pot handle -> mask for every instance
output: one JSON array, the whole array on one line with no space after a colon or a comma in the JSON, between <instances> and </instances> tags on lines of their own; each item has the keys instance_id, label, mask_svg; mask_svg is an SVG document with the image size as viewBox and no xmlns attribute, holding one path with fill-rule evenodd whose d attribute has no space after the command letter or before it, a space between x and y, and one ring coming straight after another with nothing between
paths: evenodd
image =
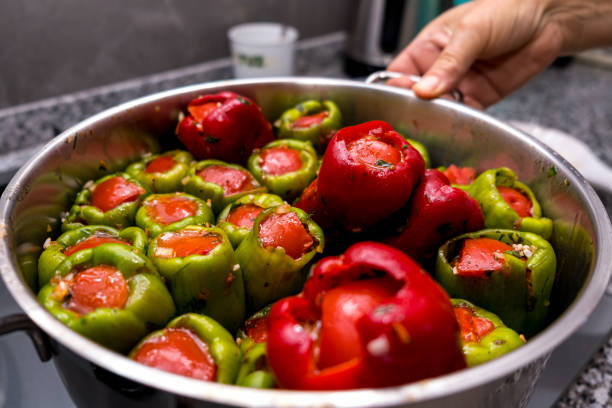
<instances>
[{"instance_id":1,"label":"pot handle","mask_svg":"<svg viewBox=\"0 0 612 408\"><path fill-rule=\"evenodd\" d=\"M46 334L32 322L28 316L24 314L14 314L9 316L0 317L0 336L6 334L18 331L25 331L30 338L37 352L41 362L45 362L51 359L52 356L50 340Z\"/></svg>"},{"instance_id":2,"label":"pot handle","mask_svg":"<svg viewBox=\"0 0 612 408\"><path fill-rule=\"evenodd\" d=\"M412 82L416 83L420 81L422 77L417 75L407 74L391 71L377 71L368 76L365 81L368 84L373 84L395 78L404 77L409 78ZM454 101L459 103L463 103L464 99L463 93L457 89L453 89L450 93Z\"/></svg>"}]
</instances>

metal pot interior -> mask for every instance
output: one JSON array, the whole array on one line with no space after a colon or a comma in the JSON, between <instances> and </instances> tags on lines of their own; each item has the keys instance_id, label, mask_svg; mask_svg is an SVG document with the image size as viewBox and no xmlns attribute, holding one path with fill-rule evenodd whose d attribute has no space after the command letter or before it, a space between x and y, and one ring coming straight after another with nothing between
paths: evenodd
<instances>
[{"instance_id":1,"label":"metal pot interior","mask_svg":"<svg viewBox=\"0 0 612 408\"><path fill-rule=\"evenodd\" d=\"M147 97L104 112L68 130L53 140L24 166L6 189L0 206L2 233L0 250L2 254L1 271L10 291L30 318L64 347L99 366L133 380L183 396L229 404L278 405L305 406L330 404L343 406L360 405L398 405L416 401L432 400L482 387L493 380L504 378L544 356L578 327L595 306L603 292L611 270L612 259L605 257L612 249L609 218L597 196L580 175L564 160L534 139L481 113L451 102L439 100L431 102L419 100L409 91L378 85L368 85L351 81L314 78L274 78L268 80L228 81L192 86ZM340 106L345 126L376 119L387 121L400 132L426 144L435 167L452 163L474 166L478 171L507 165L534 190L546 215L554 220L553 242L558 258L558 274L553 292L549 327L516 351L495 361L458 373L414 384L383 390L367 390L330 393L299 393L283 391L258 391L214 384L204 384L141 366L95 344L64 327L44 310L28 287L35 284L36 260L44 241L50 236L56 237L60 230L60 214L68 209L77 192L86 181L120 169L146 152L157 151L178 146L173 132L180 110L197 95L230 90L251 98L259 104L270 121L274 121L287 107L309 98L334 100Z\"/></svg>"}]
</instances>

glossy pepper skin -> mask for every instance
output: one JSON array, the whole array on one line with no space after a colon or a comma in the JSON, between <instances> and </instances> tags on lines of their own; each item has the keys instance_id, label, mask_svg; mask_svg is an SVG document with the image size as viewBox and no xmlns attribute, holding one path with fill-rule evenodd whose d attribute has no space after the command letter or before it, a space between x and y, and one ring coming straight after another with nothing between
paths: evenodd
<instances>
[{"instance_id":1,"label":"glossy pepper skin","mask_svg":"<svg viewBox=\"0 0 612 408\"><path fill-rule=\"evenodd\" d=\"M151 261L137 249L120 244L109 243L74 253L57 267L58 277L53 279L39 291L38 298L45 308L59 320L72 329L98 343L120 352L126 352L148 332L150 327L161 327L175 314L175 307L171 296ZM123 309L109 308L99 308L81 316L73 311L64 307L65 294L58 295L56 289L62 278L86 268L100 265L111 265L119 270L127 282L130 293Z\"/></svg>"},{"instance_id":2,"label":"glossy pepper skin","mask_svg":"<svg viewBox=\"0 0 612 408\"><path fill-rule=\"evenodd\" d=\"M542 217L541 208L532 191L524 184L518 181L515 173L508 168L501 168L488 170L479 175L472 184L466 187L466 191L480 203L484 214L486 228L494 228L515 229L521 231L532 232L548 239L552 233L552 220ZM517 213L502 197L496 186L510 187L522 193L531 203L531 217L520 217Z\"/></svg>"},{"instance_id":3,"label":"glossy pepper skin","mask_svg":"<svg viewBox=\"0 0 612 408\"><path fill-rule=\"evenodd\" d=\"M140 161L133 163L126 168L126 172L147 187L154 193L167 193L179 191L183 190L182 180L187 174L190 165L194 160L193 156L188 152L180 150L173 150L159 154L147 156ZM160 166L162 171L158 171L152 166L165 159L171 162Z\"/></svg>"},{"instance_id":4,"label":"glossy pepper skin","mask_svg":"<svg viewBox=\"0 0 612 408\"><path fill-rule=\"evenodd\" d=\"M142 200L149 194L149 190L139 182L126 173L119 172L105 176L99 179L94 183L87 183L84 187L77 195L75 201L62 225L62 231L66 231L87 225L107 225L119 229L125 228L133 225L135 214ZM100 184L115 177L121 177L128 183L137 185L140 192L138 198L132 201L124 202L113 208L105 211L91 204L91 200L93 192Z\"/></svg>"},{"instance_id":5,"label":"glossy pepper skin","mask_svg":"<svg viewBox=\"0 0 612 408\"><path fill-rule=\"evenodd\" d=\"M532 233L498 229L487 229L480 231L466 234L453 238L439 248L435 268L435 278L450 296L468 300L498 315L507 326L529 337L538 332L545 325L556 268L556 257L552 246L540 236ZM503 269L479 276L467 276L456 273L453 267L454 260L458 255L464 240L483 237L490 238L511 246L522 245L529 247L529 254L516 250L503 252Z\"/></svg>"},{"instance_id":6,"label":"glossy pepper skin","mask_svg":"<svg viewBox=\"0 0 612 408\"><path fill-rule=\"evenodd\" d=\"M431 162L429 154L427 149L424 144L421 143L413 139L409 138L405 138L408 143L420 153L423 159L425 164L425 168L427 169L431 167Z\"/></svg>"},{"instance_id":7,"label":"glossy pepper skin","mask_svg":"<svg viewBox=\"0 0 612 408\"><path fill-rule=\"evenodd\" d=\"M509 352L523 345L525 342L521 336L513 330L507 327L498 316L479 307L463 299L451 299L456 314L460 323L461 331L461 339L463 351L468 368L489 361ZM483 331L482 335L477 334L479 331Z\"/></svg>"},{"instance_id":8,"label":"glossy pepper skin","mask_svg":"<svg viewBox=\"0 0 612 408\"><path fill-rule=\"evenodd\" d=\"M198 162L192 165L184 185L184 191L205 200L211 200L211 205L215 214L219 214L226 206L244 195L251 194L266 193L266 186L261 186L248 170L241 166L235 164L231 164L218 160L211 159ZM222 186L212 182L205 181L197 174L210 166L219 166L237 170L244 172L245 176L251 178L246 181L247 185L244 190L237 192L228 194Z\"/></svg>"},{"instance_id":9,"label":"glossy pepper skin","mask_svg":"<svg viewBox=\"0 0 612 408\"><path fill-rule=\"evenodd\" d=\"M192 225L176 231L163 233L151 241L147 254L162 275L167 281L179 313L194 312L210 316L224 326L229 332L235 332L241 325L245 317L245 302L243 274L237 261L229 239L222 229L215 227L206 227ZM193 254L185 256L168 256L159 250L160 244L165 239L171 238L172 234L179 234L190 231L198 232L205 236L212 238L216 241L216 245L206 254Z\"/></svg>"},{"instance_id":10,"label":"glossy pepper skin","mask_svg":"<svg viewBox=\"0 0 612 408\"><path fill-rule=\"evenodd\" d=\"M424 161L421 155L398 133L387 123L380 121L371 121L359 125L346 127L337 132L330 143L323 157L318 179L318 190L328 211L349 229L356 229L372 225L403 207L410 197L413 188L422 177L424 170ZM395 164L384 159L380 152L383 147L398 160ZM379 151L361 151L357 146L363 145L366 141L374 145Z\"/></svg>"},{"instance_id":11,"label":"glossy pepper skin","mask_svg":"<svg viewBox=\"0 0 612 408\"><path fill-rule=\"evenodd\" d=\"M283 113L277 122L279 138L295 139L310 142L315 148L324 148L335 133L341 126L342 120L341 112L336 104L329 100L318 101L316 100L308 100L300 103Z\"/></svg>"},{"instance_id":12,"label":"glossy pepper skin","mask_svg":"<svg viewBox=\"0 0 612 408\"><path fill-rule=\"evenodd\" d=\"M91 237L106 237L123 241L128 245L135 247L144 253L148 244L148 239L144 231L137 227L131 227L121 230L117 230L108 226L98 225L91 225L77 228L66 232L59 236L55 241L51 241L50 243L41 254L38 260L38 281L39 287L46 285L55 274L56 267L69 257L63 253L67 249Z\"/></svg>"},{"instance_id":13,"label":"glossy pepper skin","mask_svg":"<svg viewBox=\"0 0 612 408\"><path fill-rule=\"evenodd\" d=\"M255 311L278 299L298 292L304 282L306 272L305 268L315 255L322 252L324 247L324 237L321 229L306 213L299 209L285 205L265 209L256 219L251 231L236 249L236 256L243 272L247 305L247 310ZM286 254L283 248L269 246L263 248L259 236L260 225L270 216L274 214L283 214L289 212L294 212L314 241L312 247L297 260Z\"/></svg>"},{"instance_id":14,"label":"glossy pepper skin","mask_svg":"<svg viewBox=\"0 0 612 408\"><path fill-rule=\"evenodd\" d=\"M397 249L376 242L362 242L351 246L342 256L324 258L316 264L300 295L282 299L273 305L268 320L268 355L270 364L280 385L287 388L311 390L318 389L345 389L392 386L444 374L465 367L465 361L459 345L459 328L448 296L417 263ZM328 292L359 280L382 276L393 281L397 290L370 311L363 314L354 324L360 338L360 355L348 361L321 369L317 365L314 353L316 339L308 328L316 325L321 316L322 305Z\"/></svg>"},{"instance_id":15,"label":"glossy pepper skin","mask_svg":"<svg viewBox=\"0 0 612 408\"><path fill-rule=\"evenodd\" d=\"M229 238L234 248L237 248L242 241L248 234L252 230L249 228L245 228L235 225L227 220L232 210L247 204L255 205L264 209L284 204L285 202L279 195L263 193L258 194L249 194L241 197L237 200L229 204L222 210L217 219L217 226L225 231Z\"/></svg>"},{"instance_id":16,"label":"glossy pepper skin","mask_svg":"<svg viewBox=\"0 0 612 408\"><path fill-rule=\"evenodd\" d=\"M188 313L177 317L168 323L167 328L184 328L189 330L196 335L204 342L208 345L208 349L216 365L216 383L233 384L237 374L240 362L240 351L231 334L220 324L210 317L194 313ZM128 354L132 359L142 345L148 341L164 334L164 329L152 333L140 341L136 347Z\"/></svg>"},{"instance_id":17,"label":"glossy pepper skin","mask_svg":"<svg viewBox=\"0 0 612 408\"><path fill-rule=\"evenodd\" d=\"M448 239L457 235L482 229L484 224L484 218L479 204L476 200L460 189L451 186L447 178L440 171L433 169L427 169L421 182L414 191L409 205L410 207L407 219L399 235L386 240L387 243L403 251L415 259L422 259L434 256L439 246Z\"/></svg>"},{"instance_id":18,"label":"glossy pepper skin","mask_svg":"<svg viewBox=\"0 0 612 408\"><path fill-rule=\"evenodd\" d=\"M226 91L215 94L205 95L191 101L187 106L188 114L181 119L176 130L179 139L198 160L213 158L235 163L244 163L254 149L262 146L274 139L272 127L263 114L260 108L251 100L235 93Z\"/></svg>"},{"instance_id":19,"label":"glossy pepper skin","mask_svg":"<svg viewBox=\"0 0 612 408\"><path fill-rule=\"evenodd\" d=\"M319 164L317 155L310 142L304 142L299 140L287 139L280 139L272 142L266 145L261 149L254 152L249 158L247 164L248 169L258 181L268 189L271 193L276 194L286 200L291 200L298 196L312 181L316 176ZM262 167L262 154L268 149L273 149L275 148L284 148L293 150L299 152L299 156L301 160L301 167L297 170L278 175L268 174Z\"/></svg>"},{"instance_id":20,"label":"glossy pepper skin","mask_svg":"<svg viewBox=\"0 0 612 408\"><path fill-rule=\"evenodd\" d=\"M276 380L267 360L267 318L272 305L268 305L256 313L246 320L242 328L238 331L237 342L243 354L240 367L236 381L236 385L245 386L253 388L274 388L276 385Z\"/></svg>"},{"instance_id":21,"label":"glossy pepper skin","mask_svg":"<svg viewBox=\"0 0 612 408\"><path fill-rule=\"evenodd\" d=\"M191 195L186 193L179 193L153 194L147 197L143 202L136 214L135 221L138 226L146 231L151 238L155 237L161 233L167 231L175 231L190 225L198 225L213 224L215 220L213 213L207 203L197 197ZM191 200L195 203L196 210L194 214L174 222L167 224L158 220L150 214L147 206L159 199L164 199L164 197L182 197Z\"/></svg>"}]
</instances>

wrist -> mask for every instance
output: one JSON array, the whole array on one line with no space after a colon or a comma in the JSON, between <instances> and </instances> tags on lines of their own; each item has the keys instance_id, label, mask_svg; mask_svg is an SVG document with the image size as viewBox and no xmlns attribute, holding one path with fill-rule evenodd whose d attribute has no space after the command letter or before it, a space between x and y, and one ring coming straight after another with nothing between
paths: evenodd
<instances>
[{"instance_id":1,"label":"wrist","mask_svg":"<svg viewBox=\"0 0 612 408\"><path fill-rule=\"evenodd\" d=\"M547 0L547 5L545 13L549 23L557 27L562 37L561 54L568 54L594 47L612 44L612 1L606 0Z\"/></svg>"}]
</instances>

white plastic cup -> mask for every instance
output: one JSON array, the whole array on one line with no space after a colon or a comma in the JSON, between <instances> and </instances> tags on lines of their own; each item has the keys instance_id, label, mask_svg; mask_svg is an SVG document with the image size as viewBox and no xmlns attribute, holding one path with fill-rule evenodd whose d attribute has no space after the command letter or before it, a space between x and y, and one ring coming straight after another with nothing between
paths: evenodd
<instances>
[{"instance_id":1,"label":"white plastic cup","mask_svg":"<svg viewBox=\"0 0 612 408\"><path fill-rule=\"evenodd\" d=\"M277 23L247 23L230 28L228 35L232 57L235 78L247 78L277 76L289 76L294 74L294 64L295 44L298 38L298 31L293 27Z\"/></svg>"}]
</instances>

